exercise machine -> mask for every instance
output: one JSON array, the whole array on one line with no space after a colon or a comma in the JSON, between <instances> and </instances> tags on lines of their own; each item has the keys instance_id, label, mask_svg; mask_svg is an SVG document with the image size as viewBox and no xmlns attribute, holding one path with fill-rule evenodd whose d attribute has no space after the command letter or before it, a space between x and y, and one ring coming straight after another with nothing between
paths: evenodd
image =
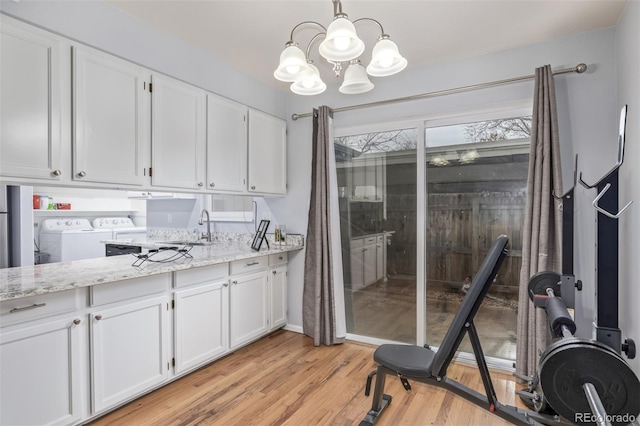
<instances>
[{"instance_id":1,"label":"exercise machine","mask_svg":"<svg viewBox=\"0 0 640 426\"><path fill-rule=\"evenodd\" d=\"M538 373L528 379L528 388L518 392L525 403L537 411L556 412L566 417L570 412L585 412L585 393L573 386L562 399L558 397L562 383L549 381L551 371L573 368L582 382L598 379L601 383L589 390L591 397L601 397L605 402L603 408L606 415L600 418L615 418L611 413L621 413L625 410L637 410L640 405L640 396L628 394L629 389L637 389L637 378L622 358L623 352L629 360L636 356L635 342L630 337L622 341L622 333L618 326L618 219L633 202L628 203L618 212L618 172L624 160L624 149L627 105L620 112L617 162L597 183L591 185L582 180L582 172L577 180L577 155L574 171L574 187L563 196L563 235L562 276L554 272L541 272L533 276L529 283L529 296L536 306L546 308L553 337L564 338L546 349L541 358ZM574 290L582 291L582 283L573 276L573 191L576 181L588 189L597 188L598 193L592 204L597 211L596 241L597 253L596 280L597 308L595 322L595 340L570 338L566 331L560 335L561 329L551 325L555 320L567 323L571 319L565 306L574 307ZM558 308L560 299L565 307L564 312ZM623 389L614 394L608 388L618 388ZM629 398L636 403L631 406L626 405ZM575 332L575 323L570 329L570 336ZM589 380L588 374L597 377Z\"/></svg>"},{"instance_id":2,"label":"exercise machine","mask_svg":"<svg viewBox=\"0 0 640 426\"><path fill-rule=\"evenodd\" d=\"M476 404L484 407L498 416L515 424L529 424L553 422L553 416L501 404L497 399L475 325L474 318L498 271L507 253L508 238L504 234L495 240L478 271L468 292L461 304L438 350L434 352L431 348L413 345L385 344L378 347L372 356L379 367L368 375L365 394L369 395L374 375L375 381L372 406L360 425L364 426L374 424L393 398L383 392L387 375L398 376L406 390L412 389L409 380L416 381L446 389ZM465 334L469 336L485 390L484 395L458 382L447 377L447 370Z\"/></svg>"}]
</instances>

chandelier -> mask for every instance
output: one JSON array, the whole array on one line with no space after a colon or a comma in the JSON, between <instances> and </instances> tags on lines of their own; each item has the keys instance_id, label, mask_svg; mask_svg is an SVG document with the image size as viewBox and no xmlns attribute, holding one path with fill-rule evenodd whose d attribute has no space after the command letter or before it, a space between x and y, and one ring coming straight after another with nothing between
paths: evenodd
<instances>
[{"instance_id":1,"label":"chandelier","mask_svg":"<svg viewBox=\"0 0 640 426\"><path fill-rule=\"evenodd\" d=\"M343 63L348 63L339 92L346 94L356 94L368 92L375 86L367 76L383 77L395 74L403 70L407 64L407 60L400 55L397 45L385 34L382 26L377 20L370 18L361 18L351 22L346 14L342 12L341 0L332 0L334 8L334 19L327 28L315 21L305 21L298 24L292 29L290 38L280 56L280 62L274 73L276 79L286 82L292 82L290 89L295 93L301 95L315 95L326 91L326 85L322 80L318 69L310 58L311 47L320 39L324 38L318 48L319 54L331 64L336 77L340 77L343 69ZM371 61L365 69L358 58L365 51L365 44L357 35L355 25L362 22L370 22L377 25L381 33L372 51ZM304 53L294 40L294 35L301 27L314 26L322 30L311 39Z\"/></svg>"}]
</instances>

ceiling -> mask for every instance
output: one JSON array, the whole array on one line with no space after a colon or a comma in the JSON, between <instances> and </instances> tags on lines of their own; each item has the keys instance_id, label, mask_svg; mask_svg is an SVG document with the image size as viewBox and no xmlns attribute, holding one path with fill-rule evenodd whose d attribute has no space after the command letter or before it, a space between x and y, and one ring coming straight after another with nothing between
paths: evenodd
<instances>
[{"instance_id":1,"label":"ceiling","mask_svg":"<svg viewBox=\"0 0 640 426\"><path fill-rule=\"evenodd\" d=\"M351 20L366 17L376 19L399 48L411 67L440 63L546 41L556 38L603 28L614 26L628 0L393 0L342 0L342 8ZM313 20L327 27L333 16L332 0L292 0L288 1L250 0L107 0L113 5L207 52L264 82L286 91L289 84L274 80L273 73L278 64L279 56L294 26L302 21ZM361 59L365 67L370 59L371 49L379 34L376 25L364 22L357 26L358 34L367 46ZM311 55L325 82L333 76L331 69L318 54L317 45ZM296 32L295 39L303 50L317 32L313 26Z\"/></svg>"}]
</instances>

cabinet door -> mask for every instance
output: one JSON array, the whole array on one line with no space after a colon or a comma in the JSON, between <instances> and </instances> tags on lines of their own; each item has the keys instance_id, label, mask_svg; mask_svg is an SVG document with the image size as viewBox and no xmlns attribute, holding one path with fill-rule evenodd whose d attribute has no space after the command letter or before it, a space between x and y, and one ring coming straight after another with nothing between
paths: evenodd
<instances>
[{"instance_id":1,"label":"cabinet door","mask_svg":"<svg viewBox=\"0 0 640 426\"><path fill-rule=\"evenodd\" d=\"M267 307L268 300L267 287L267 272L265 270L260 272L248 275L232 277L229 294L230 302L230 348L232 349L263 335L268 331L268 327L267 320L268 316Z\"/></svg>"},{"instance_id":2,"label":"cabinet door","mask_svg":"<svg viewBox=\"0 0 640 426\"><path fill-rule=\"evenodd\" d=\"M175 292L174 328L175 336L175 372L179 374L189 369L212 359L225 353L228 348L228 282L227 280Z\"/></svg>"},{"instance_id":3,"label":"cabinet door","mask_svg":"<svg viewBox=\"0 0 640 426\"><path fill-rule=\"evenodd\" d=\"M372 284L376 282L376 273L377 269L376 260L376 248L375 244L373 245L368 245L363 248L364 276L364 285L367 286Z\"/></svg>"},{"instance_id":4,"label":"cabinet door","mask_svg":"<svg viewBox=\"0 0 640 426\"><path fill-rule=\"evenodd\" d=\"M97 309L90 316L92 366L92 394L93 414L107 409L167 380L169 367L168 358L169 339L168 326L168 297L162 296L131 304L101 310Z\"/></svg>"},{"instance_id":5,"label":"cabinet door","mask_svg":"<svg viewBox=\"0 0 640 426\"><path fill-rule=\"evenodd\" d=\"M149 94L143 90L146 86L144 70L140 67L112 56L86 49L74 48L74 85L73 180L138 185L144 184L144 161L147 157L149 142L147 129L149 125L150 118L148 110Z\"/></svg>"},{"instance_id":6,"label":"cabinet door","mask_svg":"<svg viewBox=\"0 0 640 426\"><path fill-rule=\"evenodd\" d=\"M28 326L12 332L4 333L0 336L0 415L0 425L63 425L79 423L83 415L82 408L83 395L86 391L82 378L82 365L86 362L80 359L86 352L81 345L81 336L86 330L79 317L51 322L36 326Z\"/></svg>"},{"instance_id":7,"label":"cabinet door","mask_svg":"<svg viewBox=\"0 0 640 426\"><path fill-rule=\"evenodd\" d=\"M242 192L246 192L247 164L247 107L243 105L209 94L207 98L207 189L214 190Z\"/></svg>"},{"instance_id":8,"label":"cabinet door","mask_svg":"<svg viewBox=\"0 0 640 426\"><path fill-rule=\"evenodd\" d=\"M286 169L287 165L286 150L286 122L270 115L254 110L249 110L249 123L248 142L249 146L248 187L249 192L272 194L286 194Z\"/></svg>"},{"instance_id":9,"label":"cabinet door","mask_svg":"<svg viewBox=\"0 0 640 426\"><path fill-rule=\"evenodd\" d=\"M66 170L61 170L61 128L62 98L61 46L56 40L37 30L29 30L2 17L0 31L0 174L6 176L59 180Z\"/></svg>"},{"instance_id":10,"label":"cabinet door","mask_svg":"<svg viewBox=\"0 0 640 426\"><path fill-rule=\"evenodd\" d=\"M159 186L192 189L204 189L205 174L206 128L206 92L168 77L153 75L152 98L152 184Z\"/></svg>"},{"instance_id":11,"label":"cabinet door","mask_svg":"<svg viewBox=\"0 0 640 426\"><path fill-rule=\"evenodd\" d=\"M270 322L270 329L274 329L285 325L287 321L287 266L282 266L271 269L270 278L270 311L271 315Z\"/></svg>"},{"instance_id":12,"label":"cabinet door","mask_svg":"<svg viewBox=\"0 0 640 426\"><path fill-rule=\"evenodd\" d=\"M350 253L351 267L351 286L353 291L356 291L364 287L364 268L363 247L358 247L356 248L352 248Z\"/></svg>"}]
</instances>

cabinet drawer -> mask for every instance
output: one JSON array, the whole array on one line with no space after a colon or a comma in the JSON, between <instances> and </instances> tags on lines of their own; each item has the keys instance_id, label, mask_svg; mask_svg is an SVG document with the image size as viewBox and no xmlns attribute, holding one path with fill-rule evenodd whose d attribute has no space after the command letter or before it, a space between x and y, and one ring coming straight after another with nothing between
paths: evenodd
<instances>
[{"instance_id":1,"label":"cabinet drawer","mask_svg":"<svg viewBox=\"0 0 640 426\"><path fill-rule=\"evenodd\" d=\"M269 255L269 266L274 266L286 264L288 260L288 253L284 252L285 253L278 253Z\"/></svg>"},{"instance_id":2,"label":"cabinet drawer","mask_svg":"<svg viewBox=\"0 0 640 426\"><path fill-rule=\"evenodd\" d=\"M183 270L175 272L174 288L180 288L192 285L211 282L215 280L218 280L227 276L229 272L229 263L222 263L213 265Z\"/></svg>"},{"instance_id":3,"label":"cabinet drawer","mask_svg":"<svg viewBox=\"0 0 640 426\"><path fill-rule=\"evenodd\" d=\"M366 237L364 240L364 245L368 245L375 244L376 242L377 237L375 236L371 236L373 237Z\"/></svg>"},{"instance_id":4,"label":"cabinet drawer","mask_svg":"<svg viewBox=\"0 0 640 426\"><path fill-rule=\"evenodd\" d=\"M74 311L82 307L81 299L81 295L86 293L81 289L77 289L27 297L13 300L7 300L0 303L0 327L2 327L29 321Z\"/></svg>"},{"instance_id":5,"label":"cabinet drawer","mask_svg":"<svg viewBox=\"0 0 640 426\"><path fill-rule=\"evenodd\" d=\"M362 248L364 244L364 239L362 238L358 238L356 239L352 239L350 243L350 248L353 249L358 248Z\"/></svg>"},{"instance_id":6,"label":"cabinet drawer","mask_svg":"<svg viewBox=\"0 0 640 426\"><path fill-rule=\"evenodd\" d=\"M91 286L90 301L91 306L102 305L132 299L139 297L165 292L170 288L171 278L170 273L132 279L106 284Z\"/></svg>"},{"instance_id":7,"label":"cabinet drawer","mask_svg":"<svg viewBox=\"0 0 640 426\"><path fill-rule=\"evenodd\" d=\"M234 275L246 273L255 271L266 268L268 265L268 256L263 256L259 257L251 258L240 260L234 261L230 263L230 275Z\"/></svg>"}]
</instances>

